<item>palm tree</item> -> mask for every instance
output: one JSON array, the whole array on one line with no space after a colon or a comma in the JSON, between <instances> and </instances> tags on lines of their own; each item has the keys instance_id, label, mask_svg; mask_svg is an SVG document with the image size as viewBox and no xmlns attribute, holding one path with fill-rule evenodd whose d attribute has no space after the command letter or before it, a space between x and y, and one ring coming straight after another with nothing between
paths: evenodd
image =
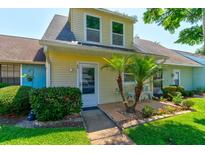
<instances>
[{"instance_id":1,"label":"palm tree","mask_svg":"<svg viewBox=\"0 0 205 154\"><path fill-rule=\"evenodd\" d=\"M129 105L127 105L124 93L123 83L122 78L122 74L125 70L128 65L129 61L129 56L115 55L113 55L112 58L103 58L106 62L106 64L100 69L102 69L106 68L111 70L117 73L118 75L117 79L116 79L118 86L120 94L127 110L128 106Z\"/></svg>"},{"instance_id":2,"label":"palm tree","mask_svg":"<svg viewBox=\"0 0 205 154\"><path fill-rule=\"evenodd\" d=\"M139 103L140 96L142 92L144 83L149 79L157 72L159 71L161 67L160 66L154 58L147 56L135 56L131 58L131 63L128 67L128 71L133 74L136 82L135 91L135 103L131 106L129 107L128 112L135 112L135 108L137 104L138 101Z\"/></svg>"}]
</instances>

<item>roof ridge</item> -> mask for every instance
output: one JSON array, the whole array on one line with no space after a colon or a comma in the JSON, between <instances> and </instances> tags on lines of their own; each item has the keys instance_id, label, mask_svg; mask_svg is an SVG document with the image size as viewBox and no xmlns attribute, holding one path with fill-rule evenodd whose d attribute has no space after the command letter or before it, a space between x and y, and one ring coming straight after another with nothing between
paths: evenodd
<instances>
[{"instance_id":1,"label":"roof ridge","mask_svg":"<svg viewBox=\"0 0 205 154\"><path fill-rule=\"evenodd\" d=\"M22 36L10 35L4 34L0 34L0 36L5 37L18 38L27 39L39 41L40 40L36 38L26 37Z\"/></svg>"}]
</instances>

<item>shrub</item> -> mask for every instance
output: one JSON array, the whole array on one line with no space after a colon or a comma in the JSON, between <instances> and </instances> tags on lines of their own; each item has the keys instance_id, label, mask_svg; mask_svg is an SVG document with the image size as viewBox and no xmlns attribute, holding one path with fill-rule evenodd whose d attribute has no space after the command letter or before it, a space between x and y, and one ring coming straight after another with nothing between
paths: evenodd
<instances>
[{"instance_id":1,"label":"shrub","mask_svg":"<svg viewBox=\"0 0 205 154\"><path fill-rule=\"evenodd\" d=\"M183 87L179 86L167 86L169 87L164 87L162 91L163 91L163 97L166 98L171 101L172 99L171 95L172 96L176 96L178 91L179 92L182 94L184 94L185 91Z\"/></svg>"},{"instance_id":2,"label":"shrub","mask_svg":"<svg viewBox=\"0 0 205 154\"><path fill-rule=\"evenodd\" d=\"M183 97L181 93L179 91L176 96L172 96L172 101L175 103L173 104L180 105L183 99Z\"/></svg>"},{"instance_id":3,"label":"shrub","mask_svg":"<svg viewBox=\"0 0 205 154\"><path fill-rule=\"evenodd\" d=\"M165 106L164 109L167 113L174 113L176 110L176 108L172 106Z\"/></svg>"},{"instance_id":4,"label":"shrub","mask_svg":"<svg viewBox=\"0 0 205 154\"><path fill-rule=\"evenodd\" d=\"M160 97L160 101L162 102L166 102L168 100L166 98L162 97Z\"/></svg>"},{"instance_id":5,"label":"shrub","mask_svg":"<svg viewBox=\"0 0 205 154\"><path fill-rule=\"evenodd\" d=\"M190 91L187 90L186 92L185 90L183 96L188 97L193 97L194 93L194 92L190 90Z\"/></svg>"},{"instance_id":6,"label":"shrub","mask_svg":"<svg viewBox=\"0 0 205 154\"><path fill-rule=\"evenodd\" d=\"M5 83L0 83L0 88L3 88L9 86L9 84Z\"/></svg>"},{"instance_id":7,"label":"shrub","mask_svg":"<svg viewBox=\"0 0 205 154\"><path fill-rule=\"evenodd\" d=\"M167 113L165 109L161 108L159 108L156 113L156 115L162 115Z\"/></svg>"},{"instance_id":8,"label":"shrub","mask_svg":"<svg viewBox=\"0 0 205 154\"><path fill-rule=\"evenodd\" d=\"M196 88L198 89L194 90L194 93L198 95L203 95L204 89L202 88Z\"/></svg>"},{"instance_id":9,"label":"shrub","mask_svg":"<svg viewBox=\"0 0 205 154\"><path fill-rule=\"evenodd\" d=\"M145 105L142 110L142 114L144 118L147 118L152 116L154 112L154 110L151 106Z\"/></svg>"},{"instance_id":10,"label":"shrub","mask_svg":"<svg viewBox=\"0 0 205 154\"><path fill-rule=\"evenodd\" d=\"M182 103L182 105L185 109L189 109L196 103L192 100L190 99L186 99L188 100L184 100Z\"/></svg>"},{"instance_id":11,"label":"shrub","mask_svg":"<svg viewBox=\"0 0 205 154\"><path fill-rule=\"evenodd\" d=\"M6 114L10 114L23 115L27 114L30 110L29 97L29 92L31 89L30 87L20 86L9 86L0 89L0 113L1 115Z\"/></svg>"},{"instance_id":12,"label":"shrub","mask_svg":"<svg viewBox=\"0 0 205 154\"><path fill-rule=\"evenodd\" d=\"M41 121L59 120L64 118L67 115L74 113L79 113L81 109L82 105L81 97L81 93L80 89L77 88L63 87L56 88L58 87L54 88L33 89L30 94L30 100L31 106L33 110L36 114L37 119Z\"/></svg>"}]
</instances>

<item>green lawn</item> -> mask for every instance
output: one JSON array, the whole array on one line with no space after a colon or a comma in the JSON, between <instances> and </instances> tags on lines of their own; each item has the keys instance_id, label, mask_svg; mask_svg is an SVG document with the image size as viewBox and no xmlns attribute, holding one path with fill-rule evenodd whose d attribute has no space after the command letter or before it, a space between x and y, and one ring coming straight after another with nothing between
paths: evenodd
<instances>
[{"instance_id":1,"label":"green lawn","mask_svg":"<svg viewBox=\"0 0 205 154\"><path fill-rule=\"evenodd\" d=\"M180 145L178 144L187 145L195 144L200 144L204 145L205 143L205 99L200 99L194 98L194 99L196 103L194 107L197 111L195 112L185 114L165 119L149 123L135 127L127 129L124 131L136 144L147 145L175 144Z\"/></svg>"},{"instance_id":2,"label":"green lawn","mask_svg":"<svg viewBox=\"0 0 205 154\"><path fill-rule=\"evenodd\" d=\"M8 126L2 125L4 126L0 126L0 144L15 145L64 145L69 145L90 144L90 142L88 138L85 130L81 128L34 128L30 129L26 128L21 128L12 126Z\"/></svg>"}]
</instances>

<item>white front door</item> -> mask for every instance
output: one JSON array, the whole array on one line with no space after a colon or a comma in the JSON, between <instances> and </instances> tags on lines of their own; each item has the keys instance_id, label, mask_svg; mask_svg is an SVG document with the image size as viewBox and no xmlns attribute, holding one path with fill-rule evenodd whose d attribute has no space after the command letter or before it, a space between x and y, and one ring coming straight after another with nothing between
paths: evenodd
<instances>
[{"instance_id":1,"label":"white front door","mask_svg":"<svg viewBox=\"0 0 205 154\"><path fill-rule=\"evenodd\" d=\"M80 90L81 88L82 95L83 107L90 107L97 106L98 102L98 66L97 64L87 63L80 63L79 66L78 78L79 82L78 81Z\"/></svg>"},{"instance_id":2,"label":"white front door","mask_svg":"<svg viewBox=\"0 0 205 154\"><path fill-rule=\"evenodd\" d=\"M177 86L181 85L180 84L180 70L173 70L173 84Z\"/></svg>"}]
</instances>

